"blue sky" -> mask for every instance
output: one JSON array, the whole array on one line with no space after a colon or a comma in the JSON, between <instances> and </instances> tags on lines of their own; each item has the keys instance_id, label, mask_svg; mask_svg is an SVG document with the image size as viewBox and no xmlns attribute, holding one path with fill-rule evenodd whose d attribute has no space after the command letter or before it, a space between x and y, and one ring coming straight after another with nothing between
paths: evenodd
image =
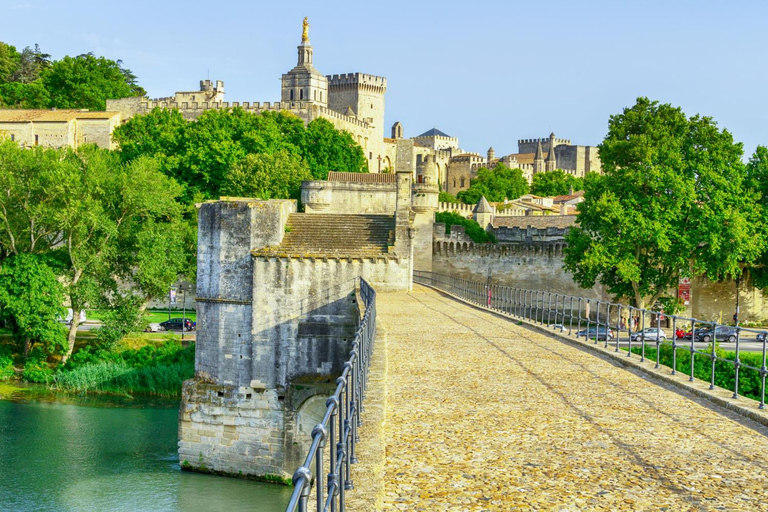
<instances>
[{"instance_id":1,"label":"blue sky","mask_svg":"<svg viewBox=\"0 0 768 512\"><path fill-rule=\"evenodd\" d=\"M396 120L403 124L406 136L413 136L434 127L459 138L462 148L483 153L492 144L498 155L516 152L518 138L546 137L551 131L578 144L598 144L606 133L608 118L643 96L682 107L686 113L711 116L751 153L757 144L768 144L767 78L765 51L768 46L768 2L660 1L627 2L622 0L581 2L553 0L545 2L442 1L241 2L157 1L108 2L21 0L0 0L0 40L20 48L37 43L55 58L89 52L124 61L152 97L169 96L176 90L194 90L201 78L224 79L228 101L279 101L281 74L294 67L303 17L309 15L316 67L325 74L359 71L388 77L385 134Z\"/></svg>"}]
</instances>

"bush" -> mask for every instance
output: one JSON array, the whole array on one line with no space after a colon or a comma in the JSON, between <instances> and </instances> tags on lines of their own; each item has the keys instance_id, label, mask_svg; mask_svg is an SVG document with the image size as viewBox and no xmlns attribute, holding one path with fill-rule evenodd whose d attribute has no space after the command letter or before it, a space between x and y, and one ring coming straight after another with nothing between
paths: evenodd
<instances>
[{"instance_id":1,"label":"bush","mask_svg":"<svg viewBox=\"0 0 768 512\"><path fill-rule=\"evenodd\" d=\"M35 347L30 353L25 363L22 376L25 381L30 382L34 382L47 384L54 380L54 376L53 371L47 363L47 358L43 351L40 347Z\"/></svg>"},{"instance_id":2,"label":"bush","mask_svg":"<svg viewBox=\"0 0 768 512\"><path fill-rule=\"evenodd\" d=\"M735 358L735 352L726 351L715 345L715 353L718 359L715 363L715 378L714 385L732 391L735 383L735 370L732 362ZM760 401L761 378L759 372L748 368L742 368L739 373L739 394ZM711 382L712 361L709 355L696 353L694 359L694 377L707 382ZM691 360L690 349L685 347L677 347L676 371L687 375L691 374ZM742 364L758 368L762 367L762 354L756 353L740 352L739 357ZM660 345L659 363L672 369L673 362L672 348L669 344ZM656 348L646 345L645 352L647 359L656 360ZM642 347L633 347L631 352L639 354Z\"/></svg>"},{"instance_id":3,"label":"bush","mask_svg":"<svg viewBox=\"0 0 768 512\"><path fill-rule=\"evenodd\" d=\"M177 339L158 346L145 346L140 349L117 352L84 348L77 352L63 370L58 373L56 382L62 389L86 393L145 394L165 396L180 396L183 381L194 376L194 344L183 349Z\"/></svg>"},{"instance_id":4,"label":"bush","mask_svg":"<svg viewBox=\"0 0 768 512\"><path fill-rule=\"evenodd\" d=\"M446 234L450 234L450 226L455 225L463 226L467 235L476 243L498 243L494 235L484 230L476 221L465 218L454 212L437 212L435 222L446 224Z\"/></svg>"},{"instance_id":5,"label":"bush","mask_svg":"<svg viewBox=\"0 0 768 512\"><path fill-rule=\"evenodd\" d=\"M0 381L9 379L14 376L15 372L14 373L13 359L9 349L4 346L0 346Z\"/></svg>"}]
</instances>

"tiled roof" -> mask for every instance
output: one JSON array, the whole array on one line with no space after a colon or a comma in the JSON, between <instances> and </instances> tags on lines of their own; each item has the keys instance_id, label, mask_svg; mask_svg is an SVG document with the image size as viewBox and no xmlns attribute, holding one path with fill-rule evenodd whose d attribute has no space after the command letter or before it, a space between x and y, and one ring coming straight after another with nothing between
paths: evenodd
<instances>
[{"instance_id":1,"label":"tiled roof","mask_svg":"<svg viewBox=\"0 0 768 512\"><path fill-rule=\"evenodd\" d=\"M431 137L438 136L452 138L450 135L448 135L441 131L435 128L432 129L427 131L422 134L417 136L418 137Z\"/></svg>"},{"instance_id":2,"label":"tiled roof","mask_svg":"<svg viewBox=\"0 0 768 512\"><path fill-rule=\"evenodd\" d=\"M66 110L20 109L0 109L0 122L67 122L76 119L108 119L120 114L119 112L99 111Z\"/></svg>"},{"instance_id":3,"label":"tiled roof","mask_svg":"<svg viewBox=\"0 0 768 512\"><path fill-rule=\"evenodd\" d=\"M578 191L573 194L557 196L553 197L553 202L566 202L583 196L584 195L584 191Z\"/></svg>"},{"instance_id":4,"label":"tiled roof","mask_svg":"<svg viewBox=\"0 0 768 512\"><path fill-rule=\"evenodd\" d=\"M568 228L574 225L576 220L576 215L537 215L535 216L521 216L499 217L494 218L493 224L495 228L502 227L515 227L524 228L532 227L541 229L551 227L564 228Z\"/></svg>"},{"instance_id":5,"label":"tiled roof","mask_svg":"<svg viewBox=\"0 0 768 512\"><path fill-rule=\"evenodd\" d=\"M329 171L327 181L340 182L369 183L397 183L397 176L393 173L364 173L342 172Z\"/></svg>"},{"instance_id":6,"label":"tiled roof","mask_svg":"<svg viewBox=\"0 0 768 512\"><path fill-rule=\"evenodd\" d=\"M520 154L514 154L506 155L510 158L514 158L518 163L523 164L533 164L535 157L535 153L524 153Z\"/></svg>"}]
</instances>

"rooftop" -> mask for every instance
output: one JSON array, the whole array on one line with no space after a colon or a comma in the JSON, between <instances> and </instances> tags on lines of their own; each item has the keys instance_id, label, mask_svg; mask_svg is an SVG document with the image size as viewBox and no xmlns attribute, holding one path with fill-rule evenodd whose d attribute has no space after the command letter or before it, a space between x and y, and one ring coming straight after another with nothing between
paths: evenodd
<instances>
[{"instance_id":1,"label":"rooftop","mask_svg":"<svg viewBox=\"0 0 768 512\"><path fill-rule=\"evenodd\" d=\"M108 119L121 114L119 112L103 111L71 110L26 109L0 109L0 122L67 122L76 119Z\"/></svg>"},{"instance_id":2,"label":"rooftop","mask_svg":"<svg viewBox=\"0 0 768 512\"><path fill-rule=\"evenodd\" d=\"M329 171L327 181L332 182L343 182L366 183L397 183L397 176L392 173L365 173L343 172Z\"/></svg>"},{"instance_id":3,"label":"rooftop","mask_svg":"<svg viewBox=\"0 0 768 512\"><path fill-rule=\"evenodd\" d=\"M435 128L432 129L427 131L422 134L417 136L417 138L420 137L433 137L437 136L449 138L454 138L449 135Z\"/></svg>"}]
</instances>

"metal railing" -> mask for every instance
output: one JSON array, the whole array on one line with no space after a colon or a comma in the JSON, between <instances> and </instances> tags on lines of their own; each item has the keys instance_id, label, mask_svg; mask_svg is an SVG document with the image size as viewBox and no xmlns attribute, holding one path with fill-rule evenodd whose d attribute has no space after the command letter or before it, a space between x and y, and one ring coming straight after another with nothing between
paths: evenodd
<instances>
[{"instance_id":1,"label":"metal railing","mask_svg":"<svg viewBox=\"0 0 768 512\"><path fill-rule=\"evenodd\" d=\"M308 512L309 498L314 485L317 511L345 512L345 492L354 488L350 473L350 465L356 463L355 446L359 440L358 428L361 424L360 415L368 381L368 370L375 340L376 324L376 291L361 277L359 281L360 294L364 308L363 318L356 332L349 358L344 364L342 375L336 379L337 386L335 391L326 402L327 409L322 421L313 428L311 446L302 466L296 470L292 478L294 489L286 511ZM324 456L328 445L328 465L330 469L325 487L323 477L325 469ZM313 478L312 470L313 462L315 469Z\"/></svg>"},{"instance_id":2,"label":"metal railing","mask_svg":"<svg viewBox=\"0 0 768 512\"><path fill-rule=\"evenodd\" d=\"M662 348L671 346L672 364L670 369L673 376L678 366L678 348L683 348L690 358L690 370L689 381L694 381L697 355L710 363L709 389L715 389L717 362L729 363L733 368L733 399L739 398L739 381L744 371L756 372L759 379L759 409L765 409L766 377L768 371L766 360L768 337L767 331L667 314L657 311L610 302L545 291L524 289L495 284L490 280L476 281L423 271L414 271L414 281L448 292L462 299L485 308L528 320L585 339L593 339L596 344L604 340L606 349L612 343L618 353L621 343L627 352L626 357L632 357L634 349L642 362L646 359L646 343L655 344L655 367L659 369ZM752 337L762 353L759 365L747 365L741 358L743 344L749 342ZM728 359L716 350L716 342L734 343L734 359ZM672 325L667 333L660 323Z\"/></svg>"}]
</instances>

